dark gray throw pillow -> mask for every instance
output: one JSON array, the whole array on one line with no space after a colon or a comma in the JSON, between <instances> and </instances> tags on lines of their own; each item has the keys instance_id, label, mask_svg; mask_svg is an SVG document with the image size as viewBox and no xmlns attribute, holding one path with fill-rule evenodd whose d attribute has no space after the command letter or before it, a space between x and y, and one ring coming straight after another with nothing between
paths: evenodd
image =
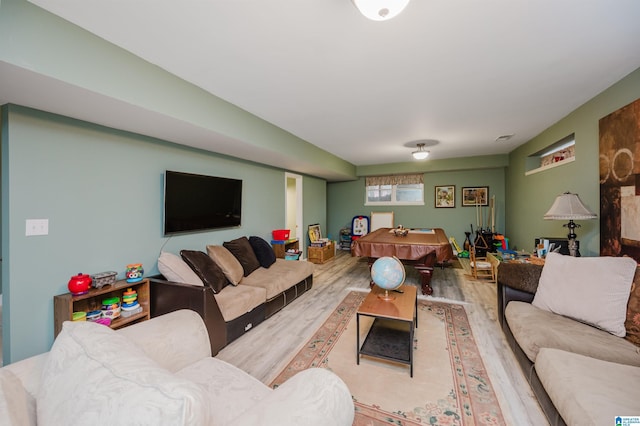
<instances>
[{"instance_id":1,"label":"dark gray throw pillow","mask_svg":"<svg viewBox=\"0 0 640 426\"><path fill-rule=\"evenodd\" d=\"M269 268L276 261L276 257L272 246L266 241L262 238L257 236L252 236L249 238L249 242L261 266L265 268Z\"/></svg>"},{"instance_id":2,"label":"dark gray throw pillow","mask_svg":"<svg viewBox=\"0 0 640 426\"><path fill-rule=\"evenodd\" d=\"M246 277L261 266L247 238L244 236L228 242L224 242L223 246L229 250L233 254L243 267L244 275Z\"/></svg>"},{"instance_id":3,"label":"dark gray throw pillow","mask_svg":"<svg viewBox=\"0 0 640 426\"><path fill-rule=\"evenodd\" d=\"M180 254L182 258L198 276L202 280L204 284L209 286L215 294L219 293L225 287L229 284L228 280L219 266L205 253L200 251L186 250L182 250Z\"/></svg>"}]
</instances>

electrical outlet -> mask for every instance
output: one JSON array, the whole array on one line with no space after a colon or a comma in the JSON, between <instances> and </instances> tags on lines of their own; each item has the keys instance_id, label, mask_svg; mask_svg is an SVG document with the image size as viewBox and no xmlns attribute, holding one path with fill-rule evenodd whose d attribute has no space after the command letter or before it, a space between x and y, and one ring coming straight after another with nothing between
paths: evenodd
<instances>
[{"instance_id":1,"label":"electrical outlet","mask_svg":"<svg viewBox=\"0 0 640 426\"><path fill-rule=\"evenodd\" d=\"M31 236L48 235L48 219L26 219L26 236Z\"/></svg>"}]
</instances>

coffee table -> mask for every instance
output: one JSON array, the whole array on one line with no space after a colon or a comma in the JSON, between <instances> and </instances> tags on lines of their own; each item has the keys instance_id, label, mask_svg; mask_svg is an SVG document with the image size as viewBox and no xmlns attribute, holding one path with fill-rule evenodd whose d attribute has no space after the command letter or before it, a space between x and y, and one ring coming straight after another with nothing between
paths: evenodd
<instances>
[{"instance_id":1,"label":"coffee table","mask_svg":"<svg viewBox=\"0 0 640 426\"><path fill-rule=\"evenodd\" d=\"M413 377L413 350L414 330L417 326L417 287L408 285L404 285L399 289L402 293L392 291L388 293L396 298L389 301L383 300L377 296L385 292L377 286L372 287L371 291L363 301L357 311L357 364L359 365L361 355L377 358L409 365L410 369L410 376ZM375 318L361 346L360 341L360 319L362 315Z\"/></svg>"}]
</instances>

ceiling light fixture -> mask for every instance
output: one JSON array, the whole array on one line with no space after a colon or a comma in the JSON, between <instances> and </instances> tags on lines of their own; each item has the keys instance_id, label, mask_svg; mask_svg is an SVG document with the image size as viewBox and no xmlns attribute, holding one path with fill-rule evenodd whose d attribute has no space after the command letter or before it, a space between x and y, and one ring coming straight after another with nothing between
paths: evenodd
<instances>
[{"instance_id":1,"label":"ceiling light fixture","mask_svg":"<svg viewBox=\"0 0 640 426\"><path fill-rule=\"evenodd\" d=\"M417 151L413 151L412 154L413 158L417 160L422 160L426 159L429 155L430 152L424 150L425 143L418 143L417 145L418 149Z\"/></svg>"},{"instance_id":2,"label":"ceiling light fixture","mask_svg":"<svg viewBox=\"0 0 640 426\"><path fill-rule=\"evenodd\" d=\"M383 21L391 19L401 13L408 4L410 0L352 0L352 1L359 11L367 18L376 21Z\"/></svg>"}]
</instances>

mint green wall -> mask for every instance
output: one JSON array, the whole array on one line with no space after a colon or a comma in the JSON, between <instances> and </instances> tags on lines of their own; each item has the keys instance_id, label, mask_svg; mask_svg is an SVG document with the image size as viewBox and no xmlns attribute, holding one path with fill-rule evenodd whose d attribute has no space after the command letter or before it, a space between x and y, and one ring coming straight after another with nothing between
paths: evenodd
<instances>
[{"instance_id":1,"label":"mint green wall","mask_svg":"<svg viewBox=\"0 0 640 426\"><path fill-rule=\"evenodd\" d=\"M504 211L505 201L504 178L504 167L499 168L468 170L458 170L431 172L424 175L425 206L396 206L390 207L364 206L365 190L365 182L363 177L356 181L333 183L328 183L327 188L328 221L329 231L337 238L340 229L344 227L350 228L352 219L355 215L365 215L369 216L372 211L394 211L395 226L401 224L406 227L441 227L446 231L447 235L455 237L459 244L463 243L465 236L464 232L470 230L470 223L476 230L476 209L472 207L461 207L461 187L480 186L489 186L489 196L496 195L496 232L504 232ZM434 187L438 185L456 185L456 208L434 208ZM485 219L488 214L488 208L483 208ZM406 171L396 169L395 174ZM471 163L465 164L468 168Z\"/></svg>"},{"instance_id":2,"label":"mint green wall","mask_svg":"<svg viewBox=\"0 0 640 426\"><path fill-rule=\"evenodd\" d=\"M568 191L578 193L583 202L593 211L599 215L599 119L640 98L640 68L583 105L527 143L512 152L509 157L509 166L506 173L506 197L508 201L506 212L507 230L514 243L520 247L529 250L533 249L534 238L538 236L567 237L568 230L561 225L569 221L544 221L543 216L550 207L558 194ZM526 157L572 133L575 133L575 162L528 176L524 175ZM580 244L580 251L583 256L598 256L600 251L599 220L576 221L582 226L576 230Z\"/></svg>"},{"instance_id":3,"label":"mint green wall","mask_svg":"<svg viewBox=\"0 0 640 426\"><path fill-rule=\"evenodd\" d=\"M299 237L305 241L304 245L307 247L308 239L308 225L319 223L324 237L328 237L327 230L327 185L326 181L319 179L306 176L303 179L303 223L300 229L301 234ZM306 252L304 257L306 258Z\"/></svg>"},{"instance_id":4,"label":"mint green wall","mask_svg":"<svg viewBox=\"0 0 640 426\"><path fill-rule=\"evenodd\" d=\"M206 244L215 244L244 235L258 235L270 240L272 230L284 227L285 184L284 171L222 156L21 107L4 106L2 165L3 225L2 251L5 255L3 273L3 359L8 363L48 350L53 340L53 296L67 291L66 285L70 277L79 272L88 273L115 270L122 279L126 263L143 262L147 275L157 273L157 258L161 248L176 253L183 248L204 250ZM243 179L243 216L240 228L177 236L168 239L162 236L162 190L163 174L166 169ZM304 176L303 182L305 222L325 222L325 180ZM25 237L25 219L49 218L49 236Z\"/></svg>"}]
</instances>

